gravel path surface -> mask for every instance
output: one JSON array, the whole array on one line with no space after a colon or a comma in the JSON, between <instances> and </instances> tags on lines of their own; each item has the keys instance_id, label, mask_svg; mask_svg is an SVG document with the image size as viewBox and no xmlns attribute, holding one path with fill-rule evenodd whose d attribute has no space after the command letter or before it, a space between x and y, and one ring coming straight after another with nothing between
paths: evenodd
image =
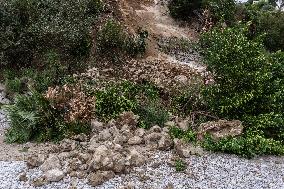
<instances>
[{"instance_id":1,"label":"gravel path surface","mask_svg":"<svg viewBox=\"0 0 284 189\"><path fill-rule=\"evenodd\" d=\"M172 187L176 189L190 189L188 188L202 189L284 189L284 162L282 157L267 157L250 160L242 159L232 155L218 154L207 154L201 157L193 156L185 160L188 165L186 171L181 173L177 173L174 168L168 162L172 155L171 152L159 152L154 156L154 160L143 166L135 169L129 174L118 176L100 186L94 189L112 189L119 188L123 186L133 187L139 189L163 189ZM24 162L0 162L0 189L17 189L34 188L30 181L22 182L18 181L18 176L26 167ZM77 180L73 178L67 178L59 183L53 183L37 188L42 189L52 189L69 188L74 185L79 189L88 189L95 188L87 185L85 180ZM36 169L28 172L27 176L31 180L38 177L41 172Z\"/></svg>"}]
</instances>

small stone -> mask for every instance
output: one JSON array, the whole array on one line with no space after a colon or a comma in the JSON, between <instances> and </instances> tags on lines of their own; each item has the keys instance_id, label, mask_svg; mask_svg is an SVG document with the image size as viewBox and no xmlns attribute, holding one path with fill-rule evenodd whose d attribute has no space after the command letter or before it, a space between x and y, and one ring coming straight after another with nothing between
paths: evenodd
<instances>
[{"instance_id":1,"label":"small stone","mask_svg":"<svg viewBox=\"0 0 284 189\"><path fill-rule=\"evenodd\" d=\"M38 178L34 180L33 180L32 184L36 187L39 187L44 185L48 183L47 182L45 178L43 177L39 177L41 178Z\"/></svg>"},{"instance_id":2,"label":"small stone","mask_svg":"<svg viewBox=\"0 0 284 189\"><path fill-rule=\"evenodd\" d=\"M64 172L58 169L54 169L47 171L45 174L46 181L51 182L57 182L63 179L64 175Z\"/></svg>"},{"instance_id":3,"label":"small stone","mask_svg":"<svg viewBox=\"0 0 284 189\"><path fill-rule=\"evenodd\" d=\"M27 158L27 165L29 169L31 169L37 167L38 167L43 164L44 160L45 160L45 156L40 154L41 155L35 156L31 156Z\"/></svg>"},{"instance_id":4,"label":"small stone","mask_svg":"<svg viewBox=\"0 0 284 189\"><path fill-rule=\"evenodd\" d=\"M99 132L103 130L105 128L103 126L105 125L103 123L96 120L92 120L91 123L92 132Z\"/></svg>"},{"instance_id":5,"label":"small stone","mask_svg":"<svg viewBox=\"0 0 284 189\"><path fill-rule=\"evenodd\" d=\"M107 129L103 130L103 131L99 133L98 140L103 141L105 141L112 137L111 133L110 133L109 129Z\"/></svg>"},{"instance_id":6,"label":"small stone","mask_svg":"<svg viewBox=\"0 0 284 189\"><path fill-rule=\"evenodd\" d=\"M169 121L165 123L164 126L167 127L174 127L175 126L175 122L173 121Z\"/></svg>"},{"instance_id":7,"label":"small stone","mask_svg":"<svg viewBox=\"0 0 284 189\"><path fill-rule=\"evenodd\" d=\"M20 174L19 177L19 181L24 182L28 181L28 180L27 176L25 172L24 172Z\"/></svg>"},{"instance_id":8,"label":"small stone","mask_svg":"<svg viewBox=\"0 0 284 189\"><path fill-rule=\"evenodd\" d=\"M158 148L161 150L168 150L172 148L173 144L173 142L170 136L168 135L163 135L159 141L158 144Z\"/></svg>"},{"instance_id":9,"label":"small stone","mask_svg":"<svg viewBox=\"0 0 284 189\"><path fill-rule=\"evenodd\" d=\"M145 142L148 144L152 142L158 142L162 136L161 133L151 133L147 135L144 137Z\"/></svg>"},{"instance_id":10,"label":"small stone","mask_svg":"<svg viewBox=\"0 0 284 189\"><path fill-rule=\"evenodd\" d=\"M189 129L189 121L188 120L184 120L182 121L177 123L178 126L181 130L186 131Z\"/></svg>"},{"instance_id":11,"label":"small stone","mask_svg":"<svg viewBox=\"0 0 284 189\"><path fill-rule=\"evenodd\" d=\"M65 139L61 141L59 147L61 151L65 152L69 152L76 149L77 143L76 145L76 141L69 139Z\"/></svg>"},{"instance_id":12,"label":"small stone","mask_svg":"<svg viewBox=\"0 0 284 189\"><path fill-rule=\"evenodd\" d=\"M186 84L188 82L188 78L186 76L182 75L179 75L174 78L177 82L184 84Z\"/></svg>"},{"instance_id":13,"label":"small stone","mask_svg":"<svg viewBox=\"0 0 284 189\"><path fill-rule=\"evenodd\" d=\"M172 183L168 183L168 185L163 189L174 189L174 185Z\"/></svg>"},{"instance_id":14,"label":"small stone","mask_svg":"<svg viewBox=\"0 0 284 189\"><path fill-rule=\"evenodd\" d=\"M134 133L136 137L137 136L142 137L145 135L145 129L141 128L137 128L139 129L136 129Z\"/></svg>"},{"instance_id":15,"label":"small stone","mask_svg":"<svg viewBox=\"0 0 284 189\"><path fill-rule=\"evenodd\" d=\"M133 137L128 140L128 144L131 145L138 145L142 143L143 141L143 139L142 138L138 136L135 136Z\"/></svg>"},{"instance_id":16,"label":"small stone","mask_svg":"<svg viewBox=\"0 0 284 189\"><path fill-rule=\"evenodd\" d=\"M97 171L99 172L91 173L88 177L88 183L92 186L94 187L99 185L102 184L115 176L114 172L110 171Z\"/></svg>"},{"instance_id":17,"label":"small stone","mask_svg":"<svg viewBox=\"0 0 284 189\"><path fill-rule=\"evenodd\" d=\"M160 128L158 125L156 125L154 126L149 129L149 133L153 133L154 132L158 133L162 132L161 126Z\"/></svg>"},{"instance_id":18,"label":"small stone","mask_svg":"<svg viewBox=\"0 0 284 189\"><path fill-rule=\"evenodd\" d=\"M83 142L87 141L87 137L86 134L82 134L84 133L77 135L76 135L71 138L76 141Z\"/></svg>"}]
</instances>

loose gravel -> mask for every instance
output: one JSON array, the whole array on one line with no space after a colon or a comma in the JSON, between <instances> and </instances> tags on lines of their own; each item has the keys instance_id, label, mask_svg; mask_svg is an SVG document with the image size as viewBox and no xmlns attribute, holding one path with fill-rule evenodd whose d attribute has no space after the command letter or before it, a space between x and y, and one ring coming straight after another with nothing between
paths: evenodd
<instances>
[{"instance_id":1,"label":"loose gravel","mask_svg":"<svg viewBox=\"0 0 284 189\"><path fill-rule=\"evenodd\" d=\"M139 189L163 189L172 186L176 189L188 189L192 188L197 189L261 189L283 189L284 183L284 162L282 157L269 157L257 158L252 160L242 159L234 155L220 154L207 154L203 156L193 156L185 160L187 164L187 169L183 172L179 173L168 163L172 156L172 152L158 152L153 156L153 160L144 166L135 168L130 174L117 176L114 178L95 188L88 185L86 180L78 180L74 178L66 177L63 181L56 183L51 183L42 187L38 187L38 189L53 189L70 188L75 185L79 189L114 189L127 186ZM37 168L26 173L30 181L22 182L18 181L18 176L22 171L27 170L26 166L24 162L0 162L0 189L33 189L32 180L40 176L41 172Z\"/></svg>"}]
</instances>

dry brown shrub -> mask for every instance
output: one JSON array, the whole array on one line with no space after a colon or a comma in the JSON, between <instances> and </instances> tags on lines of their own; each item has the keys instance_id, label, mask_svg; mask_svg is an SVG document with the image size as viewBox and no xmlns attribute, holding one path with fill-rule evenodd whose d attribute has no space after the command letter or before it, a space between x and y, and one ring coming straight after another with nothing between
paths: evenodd
<instances>
[{"instance_id":1,"label":"dry brown shrub","mask_svg":"<svg viewBox=\"0 0 284 189\"><path fill-rule=\"evenodd\" d=\"M79 120L80 121L89 121L93 118L95 107L95 97L93 97L86 95L84 91L82 90L82 86L79 82L79 84L73 85L65 85L61 87L58 86L54 87L49 87L45 95L45 98L49 100L52 104L54 108L58 110L64 114L64 120L68 123L74 122Z\"/></svg>"}]
</instances>

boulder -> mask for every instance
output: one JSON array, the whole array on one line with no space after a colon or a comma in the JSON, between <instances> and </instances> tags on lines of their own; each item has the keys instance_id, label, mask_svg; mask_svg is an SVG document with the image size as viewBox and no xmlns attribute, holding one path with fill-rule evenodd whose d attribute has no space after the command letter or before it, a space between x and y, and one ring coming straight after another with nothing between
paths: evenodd
<instances>
[{"instance_id":1,"label":"boulder","mask_svg":"<svg viewBox=\"0 0 284 189\"><path fill-rule=\"evenodd\" d=\"M88 179L88 183L92 186L94 187L99 185L102 184L115 176L114 172L110 171L97 171L97 172L89 174L87 178Z\"/></svg>"},{"instance_id":2,"label":"boulder","mask_svg":"<svg viewBox=\"0 0 284 189\"><path fill-rule=\"evenodd\" d=\"M106 129L104 130L99 133L98 140L101 141L105 141L111 138L112 136L112 135L109 130L110 129Z\"/></svg>"},{"instance_id":3,"label":"boulder","mask_svg":"<svg viewBox=\"0 0 284 189\"><path fill-rule=\"evenodd\" d=\"M222 138L230 137L234 137L242 134L243 130L243 126L241 121L237 120L230 121L224 120L220 120L218 121L213 121L204 123L199 126L197 136L199 140L203 140L205 135L206 134L207 134L211 135L214 140L218 140Z\"/></svg>"},{"instance_id":4,"label":"boulder","mask_svg":"<svg viewBox=\"0 0 284 189\"><path fill-rule=\"evenodd\" d=\"M45 155L39 154L41 155L35 156L29 156L27 159L27 167L30 169L37 167L38 167L44 163L45 159Z\"/></svg>"},{"instance_id":5,"label":"boulder","mask_svg":"<svg viewBox=\"0 0 284 189\"><path fill-rule=\"evenodd\" d=\"M159 141L158 144L158 148L161 150L168 150L172 148L173 144L173 142L170 136L168 135L163 135Z\"/></svg>"},{"instance_id":6,"label":"boulder","mask_svg":"<svg viewBox=\"0 0 284 189\"><path fill-rule=\"evenodd\" d=\"M144 135L144 139L147 145L148 144L155 142L153 143L158 143L158 142L161 138L162 137L161 133L159 133L153 132L155 133L151 133L145 136Z\"/></svg>"},{"instance_id":7,"label":"boulder","mask_svg":"<svg viewBox=\"0 0 284 189\"><path fill-rule=\"evenodd\" d=\"M156 125L154 126L149 129L149 133L157 132L158 133L162 132L161 126L160 128L158 125Z\"/></svg>"},{"instance_id":8,"label":"boulder","mask_svg":"<svg viewBox=\"0 0 284 189\"><path fill-rule=\"evenodd\" d=\"M104 124L103 123L96 120L92 120L91 123L92 132L97 133L103 130L104 128Z\"/></svg>"},{"instance_id":9,"label":"boulder","mask_svg":"<svg viewBox=\"0 0 284 189\"><path fill-rule=\"evenodd\" d=\"M55 155L50 155L40 167L40 168L42 171L46 171L54 169L59 169L61 168L61 164L59 158Z\"/></svg>"},{"instance_id":10,"label":"boulder","mask_svg":"<svg viewBox=\"0 0 284 189\"><path fill-rule=\"evenodd\" d=\"M192 155L196 155L200 156L204 154L204 151L202 147L194 145L194 144L189 143L182 141L184 140L179 139L175 139L174 142L174 148L177 154L182 157L187 158L188 158Z\"/></svg>"},{"instance_id":11,"label":"boulder","mask_svg":"<svg viewBox=\"0 0 284 189\"><path fill-rule=\"evenodd\" d=\"M141 128L139 128L135 130L134 135L136 136L143 137L145 134L145 129Z\"/></svg>"},{"instance_id":12,"label":"boulder","mask_svg":"<svg viewBox=\"0 0 284 189\"><path fill-rule=\"evenodd\" d=\"M130 149L129 150L129 154L127 158L127 159L130 163L131 166L140 166L144 164L146 160L145 157L134 148Z\"/></svg>"},{"instance_id":13,"label":"boulder","mask_svg":"<svg viewBox=\"0 0 284 189\"><path fill-rule=\"evenodd\" d=\"M128 144L131 145L137 145L142 144L143 140L142 138L138 136L135 136L133 137L128 140Z\"/></svg>"},{"instance_id":14,"label":"boulder","mask_svg":"<svg viewBox=\"0 0 284 189\"><path fill-rule=\"evenodd\" d=\"M64 172L59 169L53 169L51 170L50 170L45 173L45 177L46 181L51 182L57 182L63 179L64 175Z\"/></svg>"}]
</instances>

